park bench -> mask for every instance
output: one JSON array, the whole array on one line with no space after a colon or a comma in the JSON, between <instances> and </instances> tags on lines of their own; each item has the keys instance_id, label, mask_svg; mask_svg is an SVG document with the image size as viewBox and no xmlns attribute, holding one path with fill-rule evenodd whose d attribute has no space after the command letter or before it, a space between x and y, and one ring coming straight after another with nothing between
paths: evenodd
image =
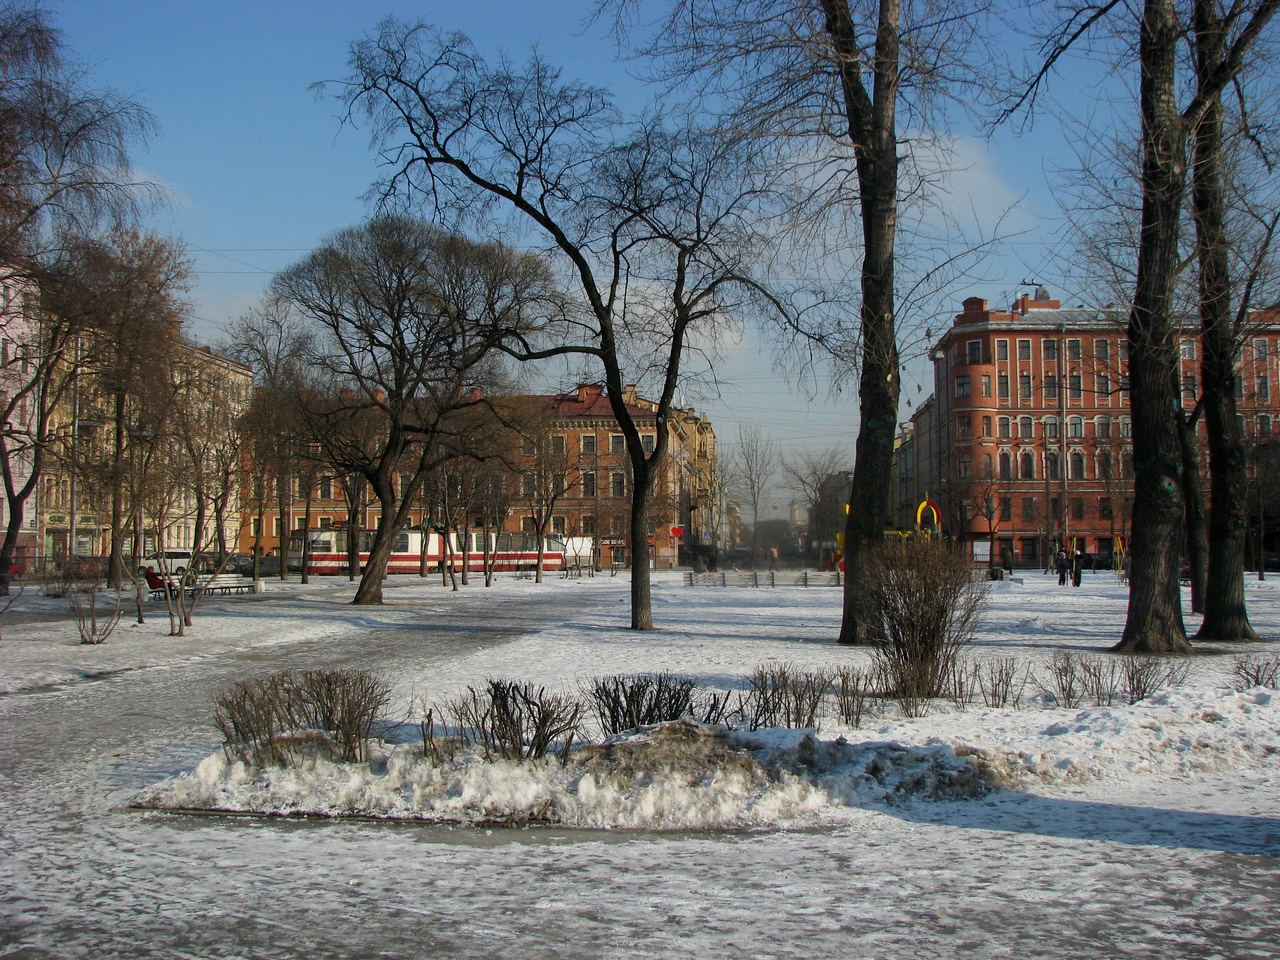
<instances>
[{"instance_id":1,"label":"park bench","mask_svg":"<svg viewBox=\"0 0 1280 960\"><path fill-rule=\"evenodd\" d=\"M206 594L217 594L226 595L258 592L259 588L255 587L256 581L243 577L238 574L225 574L203 575L183 588L187 598L194 598L197 591L202 591ZM149 596L152 600L164 599L165 588L150 589Z\"/></svg>"}]
</instances>

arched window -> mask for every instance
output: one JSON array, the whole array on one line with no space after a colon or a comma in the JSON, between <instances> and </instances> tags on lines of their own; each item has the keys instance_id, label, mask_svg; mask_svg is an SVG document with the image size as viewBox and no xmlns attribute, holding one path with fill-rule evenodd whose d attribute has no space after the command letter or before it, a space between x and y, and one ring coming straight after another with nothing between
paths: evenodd
<instances>
[{"instance_id":1,"label":"arched window","mask_svg":"<svg viewBox=\"0 0 1280 960\"><path fill-rule=\"evenodd\" d=\"M1011 437L1011 422L1009 417L1000 417L998 420L998 438L1007 439Z\"/></svg>"},{"instance_id":2,"label":"arched window","mask_svg":"<svg viewBox=\"0 0 1280 960\"><path fill-rule=\"evenodd\" d=\"M1055 480L1060 479L1060 473L1059 458L1057 452L1046 452L1046 474L1049 479Z\"/></svg>"},{"instance_id":3,"label":"arched window","mask_svg":"<svg viewBox=\"0 0 1280 960\"><path fill-rule=\"evenodd\" d=\"M1104 416L1099 416L1095 422L1095 437L1099 439L1110 439L1112 431L1111 418Z\"/></svg>"},{"instance_id":4,"label":"arched window","mask_svg":"<svg viewBox=\"0 0 1280 960\"><path fill-rule=\"evenodd\" d=\"M1046 439L1057 439L1059 436L1059 420L1055 417L1046 417L1044 423L1044 434Z\"/></svg>"},{"instance_id":5,"label":"arched window","mask_svg":"<svg viewBox=\"0 0 1280 960\"><path fill-rule=\"evenodd\" d=\"M1034 436L1033 429L1033 423L1032 418L1028 416L1024 416L1019 419L1019 438L1031 438Z\"/></svg>"},{"instance_id":6,"label":"arched window","mask_svg":"<svg viewBox=\"0 0 1280 960\"><path fill-rule=\"evenodd\" d=\"M985 478L990 478L994 476L993 467L993 458L991 454L988 453L983 455L982 465L982 476Z\"/></svg>"},{"instance_id":7,"label":"arched window","mask_svg":"<svg viewBox=\"0 0 1280 960\"><path fill-rule=\"evenodd\" d=\"M1067 422L1068 428L1068 438L1083 438L1083 419L1080 417L1070 417Z\"/></svg>"},{"instance_id":8,"label":"arched window","mask_svg":"<svg viewBox=\"0 0 1280 960\"><path fill-rule=\"evenodd\" d=\"M1011 455L1007 452L1001 452L999 455L999 473L1000 479L1007 480L1013 479L1012 468L1012 460Z\"/></svg>"},{"instance_id":9,"label":"arched window","mask_svg":"<svg viewBox=\"0 0 1280 960\"><path fill-rule=\"evenodd\" d=\"M1070 456L1070 473L1071 479L1085 479L1085 458L1082 452L1072 452Z\"/></svg>"},{"instance_id":10,"label":"arched window","mask_svg":"<svg viewBox=\"0 0 1280 960\"><path fill-rule=\"evenodd\" d=\"M1034 457L1032 453L1028 452L1024 452L1020 457L1021 466L1020 475L1022 479L1035 479L1034 462Z\"/></svg>"}]
</instances>

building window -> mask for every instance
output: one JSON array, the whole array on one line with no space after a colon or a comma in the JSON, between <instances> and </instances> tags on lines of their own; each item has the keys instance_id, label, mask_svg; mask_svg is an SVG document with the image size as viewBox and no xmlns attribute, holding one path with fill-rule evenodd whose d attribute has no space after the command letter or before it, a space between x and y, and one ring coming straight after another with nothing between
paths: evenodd
<instances>
[{"instance_id":1,"label":"building window","mask_svg":"<svg viewBox=\"0 0 1280 960\"><path fill-rule=\"evenodd\" d=\"M533 499L536 495L536 478L533 472L528 472L522 475L522 496L527 499Z\"/></svg>"},{"instance_id":2,"label":"building window","mask_svg":"<svg viewBox=\"0 0 1280 960\"><path fill-rule=\"evenodd\" d=\"M526 457L532 457L536 456L536 444L534 439L530 438L524 438L522 445L522 455Z\"/></svg>"},{"instance_id":3,"label":"building window","mask_svg":"<svg viewBox=\"0 0 1280 960\"><path fill-rule=\"evenodd\" d=\"M551 439L551 452L553 456L562 457L566 456L566 439L565 435L553 435Z\"/></svg>"},{"instance_id":4,"label":"building window","mask_svg":"<svg viewBox=\"0 0 1280 960\"><path fill-rule=\"evenodd\" d=\"M1258 377L1257 382L1257 399L1262 400L1269 400L1269 377L1265 374Z\"/></svg>"},{"instance_id":5,"label":"building window","mask_svg":"<svg viewBox=\"0 0 1280 960\"><path fill-rule=\"evenodd\" d=\"M653 453L655 446L655 436L647 434L641 437L642 450L647 456Z\"/></svg>"},{"instance_id":6,"label":"building window","mask_svg":"<svg viewBox=\"0 0 1280 960\"><path fill-rule=\"evenodd\" d=\"M1122 400L1127 400L1130 394L1129 383L1129 377L1127 373L1121 373L1119 381L1119 393Z\"/></svg>"},{"instance_id":7,"label":"building window","mask_svg":"<svg viewBox=\"0 0 1280 960\"><path fill-rule=\"evenodd\" d=\"M957 417L954 424L955 436L961 438L967 438L971 436L970 421L968 417Z\"/></svg>"},{"instance_id":8,"label":"building window","mask_svg":"<svg viewBox=\"0 0 1280 960\"><path fill-rule=\"evenodd\" d=\"M588 472L581 475L581 495L585 498L594 498L597 494L596 474L592 472Z\"/></svg>"},{"instance_id":9,"label":"building window","mask_svg":"<svg viewBox=\"0 0 1280 960\"><path fill-rule=\"evenodd\" d=\"M996 361L1008 361L1008 341L1004 339L1000 339L996 341Z\"/></svg>"},{"instance_id":10,"label":"building window","mask_svg":"<svg viewBox=\"0 0 1280 960\"><path fill-rule=\"evenodd\" d=\"M1075 520L1084 520L1084 502L1082 498L1073 498L1071 503L1072 517Z\"/></svg>"},{"instance_id":11,"label":"building window","mask_svg":"<svg viewBox=\"0 0 1280 960\"><path fill-rule=\"evenodd\" d=\"M991 454L988 453L983 455L983 471L982 476L987 479L994 477L993 468L993 459Z\"/></svg>"},{"instance_id":12,"label":"building window","mask_svg":"<svg viewBox=\"0 0 1280 960\"><path fill-rule=\"evenodd\" d=\"M583 536L595 536L596 532L596 518L592 515L583 515L581 522L581 528Z\"/></svg>"},{"instance_id":13,"label":"building window","mask_svg":"<svg viewBox=\"0 0 1280 960\"><path fill-rule=\"evenodd\" d=\"M982 416L982 436L987 437L993 436L993 422L991 416Z\"/></svg>"},{"instance_id":14,"label":"building window","mask_svg":"<svg viewBox=\"0 0 1280 960\"><path fill-rule=\"evenodd\" d=\"M1257 432L1259 436L1267 436L1271 434L1272 430L1272 425L1271 416L1264 414L1257 416Z\"/></svg>"},{"instance_id":15,"label":"building window","mask_svg":"<svg viewBox=\"0 0 1280 960\"><path fill-rule=\"evenodd\" d=\"M1021 556L1024 561L1032 562L1036 561L1038 554L1038 545L1035 538L1025 537L1020 539L1021 551Z\"/></svg>"},{"instance_id":16,"label":"building window","mask_svg":"<svg viewBox=\"0 0 1280 960\"><path fill-rule=\"evenodd\" d=\"M1067 359L1070 361L1080 361L1082 356L1081 349L1081 340L1077 339L1067 339Z\"/></svg>"},{"instance_id":17,"label":"building window","mask_svg":"<svg viewBox=\"0 0 1280 960\"><path fill-rule=\"evenodd\" d=\"M553 516L551 526L553 533L560 536L564 536L566 532L566 518L563 516Z\"/></svg>"},{"instance_id":18,"label":"building window","mask_svg":"<svg viewBox=\"0 0 1280 960\"><path fill-rule=\"evenodd\" d=\"M1119 423L1121 438L1130 438L1132 434L1132 420L1128 417L1121 417Z\"/></svg>"},{"instance_id":19,"label":"building window","mask_svg":"<svg viewBox=\"0 0 1280 960\"><path fill-rule=\"evenodd\" d=\"M1097 339L1093 340L1094 360L1102 362L1108 362L1110 358L1110 345L1108 340L1104 339Z\"/></svg>"},{"instance_id":20,"label":"building window","mask_svg":"<svg viewBox=\"0 0 1280 960\"><path fill-rule=\"evenodd\" d=\"M1112 457L1109 451L1104 450L1098 454L1097 464L1098 472L1098 476L1106 480L1112 479L1113 475L1113 470Z\"/></svg>"},{"instance_id":21,"label":"building window","mask_svg":"<svg viewBox=\"0 0 1280 960\"><path fill-rule=\"evenodd\" d=\"M1017 356L1018 360L1027 361L1031 360L1031 341L1028 339L1019 339L1017 342Z\"/></svg>"},{"instance_id":22,"label":"building window","mask_svg":"<svg viewBox=\"0 0 1280 960\"><path fill-rule=\"evenodd\" d=\"M1056 401L1058 398L1058 379L1055 373L1046 373L1043 378L1043 383L1044 397L1046 401Z\"/></svg>"},{"instance_id":23,"label":"building window","mask_svg":"<svg viewBox=\"0 0 1280 960\"><path fill-rule=\"evenodd\" d=\"M1012 521L1012 500L1008 497L1001 497L999 502L1000 516L1000 521Z\"/></svg>"},{"instance_id":24,"label":"building window","mask_svg":"<svg viewBox=\"0 0 1280 960\"><path fill-rule=\"evenodd\" d=\"M1057 453L1051 451L1046 453L1045 459L1047 479L1055 480L1060 479L1059 458Z\"/></svg>"},{"instance_id":25,"label":"building window","mask_svg":"<svg viewBox=\"0 0 1280 960\"><path fill-rule=\"evenodd\" d=\"M1111 436L1111 420L1107 417L1099 417L1095 422L1095 438L1100 439L1109 439Z\"/></svg>"},{"instance_id":26,"label":"building window","mask_svg":"<svg viewBox=\"0 0 1280 960\"><path fill-rule=\"evenodd\" d=\"M1192 361L1196 359L1196 343L1194 339L1188 338L1183 338L1180 343L1180 356L1182 360L1188 361Z\"/></svg>"},{"instance_id":27,"label":"building window","mask_svg":"<svg viewBox=\"0 0 1280 960\"><path fill-rule=\"evenodd\" d=\"M1085 459L1083 453L1077 452L1073 452L1070 456L1070 473L1071 479L1085 479Z\"/></svg>"},{"instance_id":28,"label":"building window","mask_svg":"<svg viewBox=\"0 0 1280 960\"><path fill-rule=\"evenodd\" d=\"M624 473L620 472L615 472L611 474L611 496L619 498L626 496L626 478Z\"/></svg>"},{"instance_id":29,"label":"building window","mask_svg":"<svg viewBox=\"0 0 1280 960\"><path fill-rule=\"evenodd\" d=\"M997 390L999 399L1008 399L1010 395L1010 385L1008 373L1000 373L997 377Z\"/></svg>"},{"instance_id":30,"label":"building window","mask_svg":"<svg viewBox=\"0 0 1280 960\"><path fill-rule=\"evenodd\" d=\"M279 517L274 518L273 535L278 538L282 537L283 526L282 519Z\"/></svg>"},{"instance_id":31,"label":"building window","mask_svg":"<svg viewBox=\"0 0 1280 960\"><path fill-rule=\"evenodd\" d=\"M262 536L262 523L261 519L254 517L251 522L251 528L250 532L253 537L258 538Z\"/></svg>"},{"instance_id":32,"label":"building window","mask_svg":"<svg viewBox=\"0 0 1280 960\"><path fill-rule=\"evenodd\" d=\"M1264 360L1268 357L1268 341L1265 339L1255 339L1253 343L1255 359Z\"/></svg>"},{"instance_id":33,"label":"building window","mask_svg":"<svg viewBox=\"0 0 1280 960\"><path fill-rule=\"evenodd\" d=\"M1026 400L1030 400L1032 396L1032 379L1030 374L1019 374L1019 393L1020 399Z\"/></svg>"},{"instance_id":34,"label":"building window","mask_svg":"<svg viewBox=\"0 0 1280 960\"><path fill-rule=\"evenodd\" d=\"M1109 398L1111 387L1110 377L1104 373L1096 375L1095 382L1095 392L1097 397L1100 402Z\"/></svg>"},{"instance_id":35,"label":"building window","mask_svg":"<svg viewBox=\"0 0 1280 960\"><path fill-rule=\"evenodd\" d=\"M325 516L319 517L319 528L322 530L328 530L332 528L332 518Z\"/></svg>"},{"instance_id":36,"label":"building window","mask_svg":"<svg viewBox=\"0 0 1280 960\"><path fill-rule=\"evenodd\" d=\"M1118 359L1121 361L1127 361L1129 358L1129 344L1127 338L1123 338L1119 341L1118 348Z\"/></svg>"},{"instance_id":37,"label":"building window","mask_svg":"<svg viewBox=\"0 0 1280 960\"><path fill-rule=\"evenodd\" d=\"M621 455L625 453L625 440L623 435L619 434L612 434L610 437L610 453L614 455Z\"/></svg>"},{"instance_id":38,"label":"building window","mask_svg":"<svg viewBox=\"0 0 1280 960\"><path fill-rule=\"evenodd\" d=\"M1012 480L1012 459L1010 454L1002 451L999 455L999 475L1001 480Z\"/></svg>"},{"instance_id":39,"label":"building window","mask_svg":"<svg viewBox=\"0 0 1280 960\"><path fill-rule=\"evenodd\" d=\"M967 362L970 364L980 364L982 361L982 344L980 340L972 340L967 342Z\"/></svg>"},{"instance_id":40,"label":"building window","mask_svg":"<svg viewBox=\"0 0 1280 960\"><path fill-rule=\"evenodd\" d=\"M1024 452L1021 456L1021 479L1027 480L1035 478L1034 463L1034 456L1029 452Z\"/></svg>"},{"instance_id":41,"label":"building window","mask_svg":"<svg viewBox=\"0 0 1280 960\"><path fill-rule=\"evenodd\" d=\"M1133 479L1134 473L1134 460L1132 452L1125 452L1121 458L1121 475L1123 479L1128 480Z\"/></svg>"},{"instance_id":42,"label":"building window","mask_svg":"<svg viewBox=\"0 0 1280 960\"><path fill-rule=\"evenodd\" d=\"M1082 385L1082 377L1079 373L1074 373L1069 376L1068 381L1069 399L1078 400L1082 399L1083 394Z\"/></svg>"},{"instance_id":43,"label":"building window","mask_svg":"<svg viewBox=\"0 0 1280 960\"><path fill-rule=\"evenodd\" d=\"M959 398L964 397L969 397L971 389L970 382L970 377L966 375L962 375L955 378L955 396Z\"/></svg>"},{"instance_id":44,"label":"building window","mask_svg":"<svg viewBox=\"0 0 1280 960\"><path fill-rule=\"evenodd\" d=\"M322 500L332 500L332 479L329 477L322 477L319 483L319 498Z\"/></svg>"},{"instance_id":45,"label":"building window","mask_svg":"<svg viewBox=\"0 0 1280 960\"><path fill-rule=\"evenodd\" d=\"M1022 506L1021 517L1023 521L1032 521L1036 520L1035 497L1022 497Z\"/></svg>"},{"instance_id":46,"label":"building window","mask_svg":"<svg viewBox=\"0 0 1280 960\"><path fill-rule=\"evenodd\" d=\"M998 436L1002 439L1009 439L1011 436L1011 421L1009 417L1000 417L998 420Z\"/></svg>"},{"instance_id":47,"label":"building window","mask_svg":"<svg viewBox=\"0 0 1280 960\"><path fill-rule=\"evenodd\" d=\"M969 479L971 475L971 471L970 467L971 463L970 458L966 456L960 456L957 461L957 474L960 479Z\"/></svg>"},{"instance_id":48,"label":"building window","mask_svg":"<svg viewBox=\"0 0 1280 960\"><path fill-rule=\"evenodd\" d=\"M1099 499L1099 517L1104 520L1109 520L1113 519L1113 510L1110 497L1103 497Z\"/></svg>"},{"instance_id":49,"label":"building window","mask_svg":"<svg viewBox=\"0 0 1280 960\"><path fill-rule=\"evenodd\" d=\"M990 398L992 395L992 379L990 375L985 374L981 376L981 396L985 398Z\"/></svg>"},{"instance_id":50,"label":"building window","mask_svg":"<svg viewBox=\"0 0 1280 960\"><path fill-rule=\"evenodd\" d=\"M1059 436L1059 421L1054 417L1047 417L1044 422L1044 434L1046 439L1057 439Z\"/></svg>"},{"instance_id":51,"label":"building window","mask_svg":"<svg viewBox=\"0 0 1280 960\"><path fill-rule=\"evenodd\" d=\"M1046 338L1041 343L1042 354L1045 361L1056 361L1058 356L1058 343L1056 339Z\"/></svg>"},{"instance_id":52,"label":"building window","mask_svg":"<svg viewBox=\"0 0 1280 960\"><path fill-rule=\"evenodd\" d=\"M1083 427L1083 419L1079 417L1072 417L1067 419L1067 436L1070 438L1082 438L1084 434Z\"/></svg>"},{"instance_id":53,"label":"building window","mask_svg":"<svg viewBox=\"0 0 1280 960\"><path fill-rule=\"evenodd\" d=\"M597 437L593 434L586 434L581 437L581 453L588 456L595 455L597 451Z\"/></svg>"},{"instance_id":54,"label":"building window","mask_svg":"<svg viewBox=\"0 0 1280 960\"><path fill-rule=\"evenodd\" d=\"M1021 417L1019 420L1019 438L1031 438L1034 436L1033 421L1031 417Z\"/></svg>"},{"instance_id":55,"label":"building window","mask_svg":"<svg viewBox=\"0 0 1280 960\"><path fill-rule=\"evenodd\" d=\"M1194 401L1197 395L1197 379L1195 374L1183 374L1182 381L1182 391L1184 399Z\"/></svg>"}]
</instances>

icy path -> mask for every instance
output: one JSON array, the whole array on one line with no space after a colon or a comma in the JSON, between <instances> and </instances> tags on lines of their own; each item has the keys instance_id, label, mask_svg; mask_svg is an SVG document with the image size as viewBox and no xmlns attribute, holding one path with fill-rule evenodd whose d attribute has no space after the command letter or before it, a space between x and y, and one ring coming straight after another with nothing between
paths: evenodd
<instances>
[{"instance_id":1,"label":"icy path","mask_svg":"<svg viewBox=\"0 0 1280 960\"><path fill-rule=\"evenodd\" d=\"M478 833L409 826L184 818L116 811L138 788L195 763L214 746L208 694L229 680L284 666L362 665L419 683L500 669L507 635L581 615L577 600L562 591L493 596L474 591L455 599L432 598L431 628L415 628L400 608L370 612L358 626L340 621L357 611L331 606L301 638L212 646L199 660L160 650L139 668L51 691L0 697L0 956L163 958L461 957L466 958L727 957L1274 957L1280 920L1280 787L1250 770L1198 784L1133 780L1110 788L1040 797L1008 794L971 804L925 804L859 815L855 827L837 831L746 835L660 836L532 831ZM292 597L222 608L244 617L296 620L316 613L317 603ZM623 664L642 657L639 637L616 633L602 638ZM724 672L746 672L764 648L723 650ZM597 586L597 603L617 601L620 583ZM807 641L800 654L824 658L835 651ZM670 620L682 594L670 593L661 614ZM753 635L767 614L757 610L742 635ZM649 656L678 638L655 636ZM547 648L548 671L567 670ZM786 642L812 639L799 629Z\"/></svg>"}]
</instances>

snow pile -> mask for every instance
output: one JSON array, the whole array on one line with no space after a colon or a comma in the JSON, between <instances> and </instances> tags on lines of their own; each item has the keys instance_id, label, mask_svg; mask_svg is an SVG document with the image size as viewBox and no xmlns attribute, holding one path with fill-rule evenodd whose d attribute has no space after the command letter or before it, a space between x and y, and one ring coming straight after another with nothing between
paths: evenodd
<instances>
[{"instance_id":1,"label":"snow pile","mask_svg":"<svg viewBox=\"0 0 1280 960\"><path fill-rule=\"evenodd\" d=\"M656 727L576 751L566 766L555 760L530 762L484 761L471 753L437 764L422 756L420 744L388 746L368 764L337 764L313 756L294 767L257 770L227 760L221 750L205 759L193 772L147 790L133 801L139 807L271 814L412 819L468 823L550 823L585 828L714 829L810 824L836 808L891 802L909 797L951 797L984 794L989 787L974 765L941 744L919 747L818 740L812 731L773 730L741 735L720 728L681 722Z\"/></svg>"},{"instance_id":2,"label":"snow pile","mask_svg":"<svg viewBox=\"0 0 1280 960\"><path fill-rule=\"evenodd\" d=\"M1037 731L1019 723L1004 730L986 728L980 741L972 734L947 740L959 756L973 757L992 779L1014 785L1033 779L1048 783L1081 782L1152 774L1164 777L1188 777L1222 770L1254 767L1280 756L1280 705L1273 690L1259 689L1241 692L1190 690L1167 691L1133 705L1089 708L1075 713L1053 711L1064 716Z\"/></svg>"}]
</instances>

